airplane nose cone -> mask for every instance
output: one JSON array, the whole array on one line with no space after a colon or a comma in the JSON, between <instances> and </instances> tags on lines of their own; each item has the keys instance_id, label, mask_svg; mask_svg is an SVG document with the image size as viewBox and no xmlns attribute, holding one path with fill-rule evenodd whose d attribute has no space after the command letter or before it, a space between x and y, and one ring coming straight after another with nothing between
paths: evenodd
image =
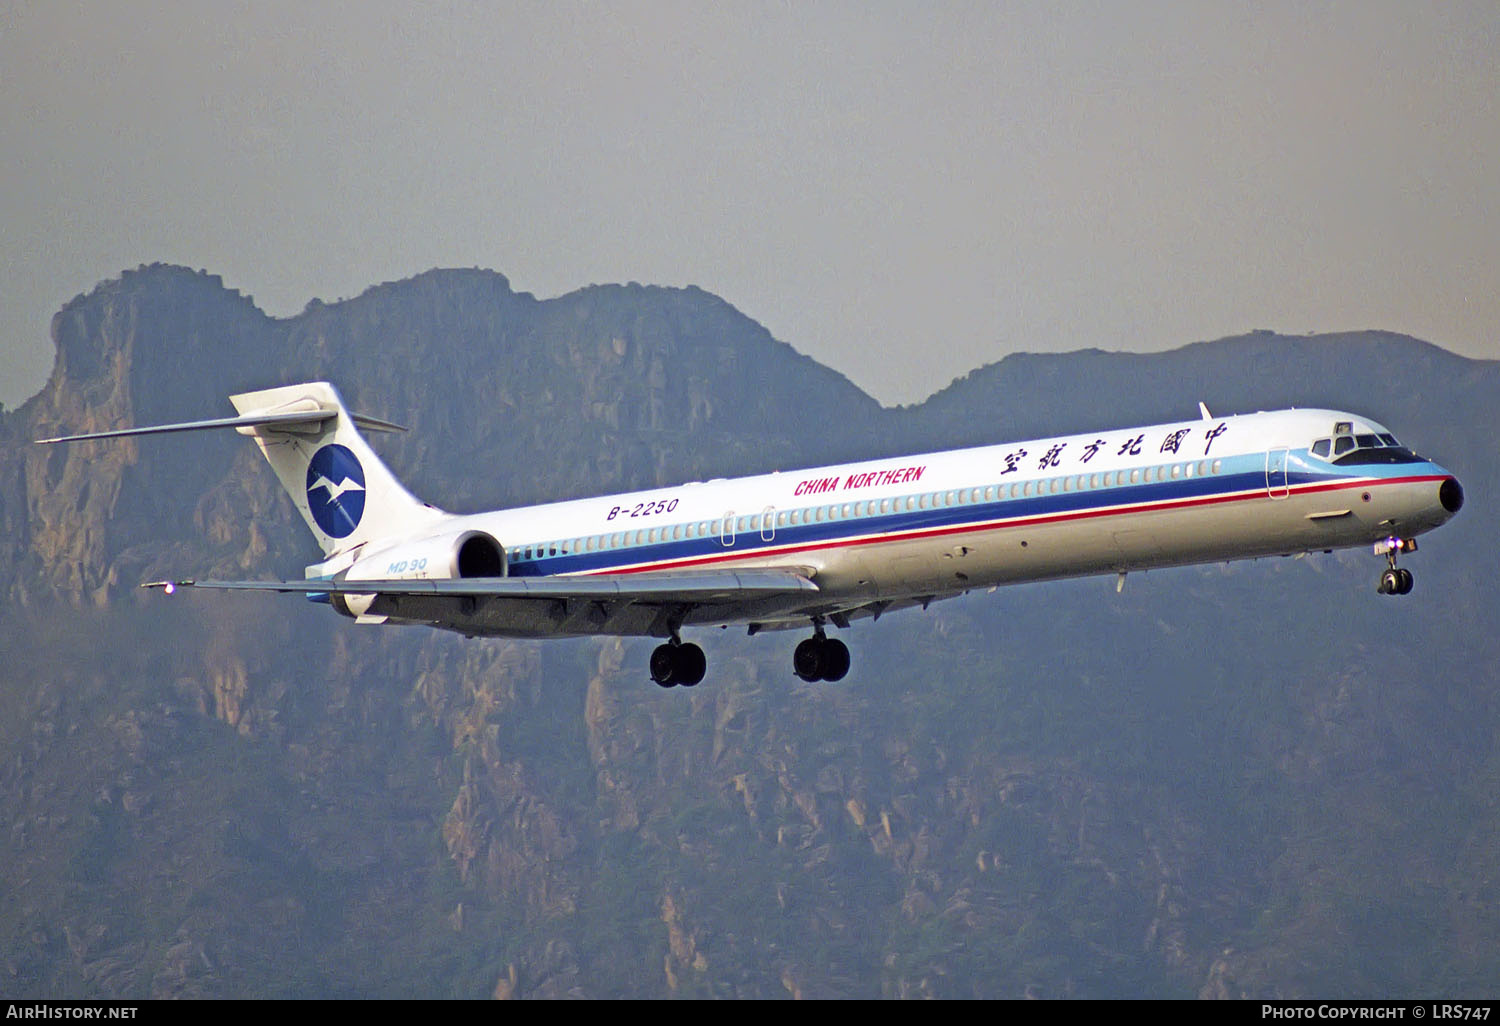
<instances>
[{"instance_id":1,"label":"airplane nose cone","mask_svg":"<svg viewBox=\"0 0 1500 1026\"><path fill-rule=\"evenodd\" d=\"M1456 478L1450 476L1443 481L1439 490L1439 500L1444 509L1451 514L1455 514L1462 508L1464 500L1464 490Z\"/></svg>"}]
</instances>

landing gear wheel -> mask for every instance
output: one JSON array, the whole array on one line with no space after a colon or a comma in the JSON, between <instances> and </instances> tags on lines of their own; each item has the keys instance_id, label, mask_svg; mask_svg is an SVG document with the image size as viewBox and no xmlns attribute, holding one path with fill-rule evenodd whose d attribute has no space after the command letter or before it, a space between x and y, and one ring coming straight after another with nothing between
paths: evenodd
<instances>
[{"instance_id":1,"label":"landing gear wheel","mask_svg":"<svg viewBox=\"0 0 1500 1026\"><path fill-rule=\"evenodd\" d=\"M1407 569L1398 567L1397 571L1400 581L1396 593L1403 595L1408 594L1412 591L1414 584L1414 579L1412 573Z\"/></svg>"},{"instance_id":2,"label":"landing gear wheel","mask_svg":"<svg viewBox=\"0 0 1500 1026\"><path fill-rule=\"evenodd\" d=\"M675 673L676 660L672 644L662 644L653 650L649 663L651 678L655 683L664 688L676 686Z\"/></svg>"},{"instance_id":3,"label":"landing gear wheel","mask_svg":"<svg viewBox=\"0 0 1500 1026\"><path fill-rule=\"evenodd\" d=\"M835 639L826 639L823 644L823 680L830 682L836 682L842 680L846 675L850 667L851 659L848 648L842 641Z\"/></svg>"},{"instance_id":4,"label":"landing gear wheel","mask_svg":"<svg viewBox=\"0 0 1500 1026\"><path fill-rule=\"evenodd\" d=\"M796 675L805 682L813 682L821 679L823 671L823 660L821 639L815 636L804 640L796 646L793 656L793 668Z\"/></svg>"},{"instance_id":5,"label":"landing gear wheel","mask_svg":"<svg viewBox=\"0 0 1500 1026\"><path fill-rule=\"evenodd\" d=\"M706 672L706 657L700 646L690 643L685 644L669 642L658 646L652 653L649 664L652 680L663 688L678 686L691 687L701 682Z\"/></svg>"},{"instance_id":6,"label":"landing gear wheel","mask_svg":"<svg viewBox=\"0 0 1500 1026\"><path fill-rule=\"evenodd\" d=\"M706 672L706 657L701 647L692 643L686 643L677 647L675 675L677 684L684 687L693 687L702 681Z\"/></svg>"},{"instance_id":7,"label":"landing gear wheel","mask_svg":"<svg viewBox=\"0 0 1500 1026\"><path fill-rule=\"evenodd\" d=\"M1378 594L1399 594L1401 582L1401 575L1395 567L1384 571L1381 575L1377 590Z\"/></svg>"},{"instance_id":8,"label":"landing gear wheel","mask_svg":"<svg viewBox=\"0 0 1500 1026\"><path fill-rule=\"evenodd\" d=\"M850 654L846 645L837 639L830 639L820 633L799 643L793 653L793 670L802 681L812 682L820 680L835 682L844 678L850 667Z\"/></svg>"}]
</instances>

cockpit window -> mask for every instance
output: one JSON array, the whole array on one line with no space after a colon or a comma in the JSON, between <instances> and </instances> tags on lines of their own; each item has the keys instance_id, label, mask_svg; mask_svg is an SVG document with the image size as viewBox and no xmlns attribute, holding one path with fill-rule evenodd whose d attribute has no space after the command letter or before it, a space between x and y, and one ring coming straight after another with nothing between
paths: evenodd
<instances>
[{"instance_id":1,"label":"cockpit window","mask_svg":"<svg viewBox=\"0 0 1500 1026\"><path fill-rule=\"evenodd\" d=\"M1331 438L1319 438L1310 449L1314 456L1319 456L1332 462L1353 465L1357 463L1422 463L1422 458L1399 442L1387 431L1379 434L1354 435L1350 434L1338 434ZM1329 448L1335 453L1329 459Z\"/></svg>"},{"instance_id":2,"label":"cockpit window","mask_svg":"<svg viewBox=\"0 0 1500 1026\"><path fill-rule=\"evenodd\" d=\"M1325 438L1314 441L1311 447L1311 454L1327 459L1332 451L1331 461L1343 465L1376 464L1389 464L1422 462L1422 458L1399 444L1393 435L1385 432L1357 434L1339 432L1332 438Z\"/></svg>"}]
</instances>

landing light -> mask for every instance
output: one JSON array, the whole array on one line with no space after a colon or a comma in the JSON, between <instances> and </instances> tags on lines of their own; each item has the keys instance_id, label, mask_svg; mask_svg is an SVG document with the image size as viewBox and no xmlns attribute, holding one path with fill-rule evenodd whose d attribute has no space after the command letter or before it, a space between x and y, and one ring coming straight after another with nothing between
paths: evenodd
<instances>
[{"instance_id":1,"label":"landing light","mask_svg":"<svg viewBox=\"0 0 1500 1026\"><path fill-rule=\"evenodd\" d=\"M176 588L175 583L171 582L167 582L164 586L163 590L165 595L171 595L174 593Z\"/></svg>"}]
</instances>

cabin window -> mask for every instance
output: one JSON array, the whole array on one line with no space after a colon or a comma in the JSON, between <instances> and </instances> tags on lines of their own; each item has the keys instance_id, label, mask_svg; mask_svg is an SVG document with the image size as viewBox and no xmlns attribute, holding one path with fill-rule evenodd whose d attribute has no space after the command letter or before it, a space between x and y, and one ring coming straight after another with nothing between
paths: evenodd
<instances>
[{"instance_id":1,"label":"cabin window","mask_svg":"<svg viewBox=\"0 0 1500 1026\"><path fill-rule=\"evenodd\" d=\"M842 508L842 517L848 519L851 515L851 505L846 503Z\"/></svg>"},{"instance_id":2,"label":"cabin window","mask_svg":"<svg viewBox=\"0 0 1500 1026\"><path fill-rule=\"evenodd\" d=\"M1131 469L1129 479L1131 484L1139 483L1140 478L1140 472L1139 468Z\"/></svg>"},{"instance_id":3,"label":"cabin window","mask_svg":"<svg viewBox=\"0 0 1500 1026\"><path fill-rule=\"evenodd\" d=\"M677 525L672 528L672 536L673 540L681 540L683 536L683 528L681 525Z\"/></svg>"},{"instance_id":4,"label":"cabin window","mask_svg":"<svg viewBox=\"0 0 1500 1026\"><path fill-rule=\"evenodd\" d=\"M1171 466L1171 476L1174 480L1180 477L1182 472L1182 466L1180 464Z\"/></svg>"},{"instance_id":5,"label":"cabin window","mask_svg":"<svg viewBox=\"0 0 1500 1026\"><path fill-rule=\"evenodd\" d=\"M1211 471L1214 475L1220 473L1223 460L1215 459L1211 465Z\"/></svg>"},{"instance_id":6,"label":"cabin window","mask_svg":"<svg viewBox=\"0 0 1500 1026\"><path fill-rule=\"evenodd\" d=\"M889 499L881 499L879 506L879 512L882 514L889 512Z\"/></svg>"},{"instance_id":7,"label":"cabin window","mask_svg":"<svg viewBox=\"0 0 1500 1026\"><path fill-rule=\"evenodd\" d=\"M995 486L987 486L984 490L985 501L994 501L995 497Z\"/></svg>"}]
</instances>

